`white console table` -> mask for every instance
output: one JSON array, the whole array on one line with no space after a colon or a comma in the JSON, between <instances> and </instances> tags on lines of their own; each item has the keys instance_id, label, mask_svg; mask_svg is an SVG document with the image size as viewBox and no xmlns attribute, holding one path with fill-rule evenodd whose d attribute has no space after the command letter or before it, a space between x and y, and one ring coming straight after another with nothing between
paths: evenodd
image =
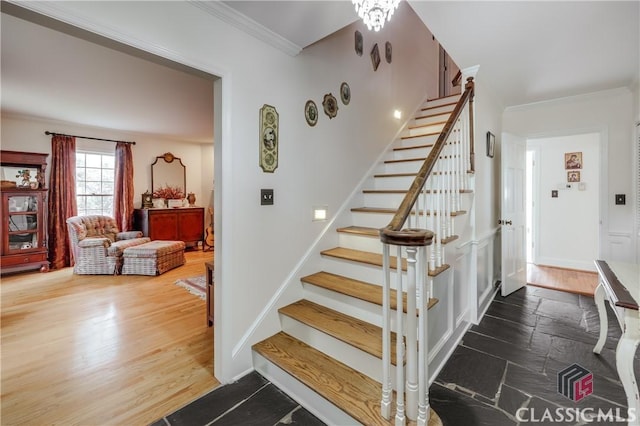
<instances>
[{"instance_id":1,"label":"white console table","mask_svg":"<svg viewBox=\"0 0 640 426\"><path fill-rule=\"evenodd\" d=\"M633 411L637 419L629 424L634 425L640 425L640 396L634 370L634 359L636 350L640 341L640 265L636 264L596 260L595 264L599 274L599 283L595 292L595 301L598 309L600 324L599 338L593 350L594 353L599 354L607 338L608 322L604 301L608 300L615 313L622 331L622 335L616 348L616 367L626 394L628 408Z\"/></svg>"}]
</instances>

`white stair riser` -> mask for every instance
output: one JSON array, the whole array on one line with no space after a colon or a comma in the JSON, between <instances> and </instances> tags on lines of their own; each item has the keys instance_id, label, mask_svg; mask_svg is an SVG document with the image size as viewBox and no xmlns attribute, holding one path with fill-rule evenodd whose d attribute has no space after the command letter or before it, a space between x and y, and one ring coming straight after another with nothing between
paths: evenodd
<instances>
[{"instance_id":1,"label":"white stair riser","mask_svg":"<svg viewBox=\"0 0 640 426\"><path fill-rule=\"evenodd\" d=\"M406 194L404 193L364 193L364 206L371 207L392 208L396 208L400 205ZM428 208L435 205L437 194L427 194L426 202ZM460 194L460 199L461 205L464 205L465 194ZM424 200L422 195L419 202L422 209Z\"/></svg>"},{"instance_id":2,"label":"white stair riser","mask_svg":"<svg viewBox=\"0 0 640 426\"><path fill-rule=\"evenodd\" d=\"M379 382L382 381L381 359L371 355L354 347L349 344L334 338L320 331L305 325L285 315L281 315L281 322L283 331L300 340L331 357L345 364L351 368ZM395 388L393 377L395 376L395 369L392 365L392 387Z\"/></svg>"},{"instance_id":3,"label":"white stair riser","mask_svg":"<svg viewBox=\"0 0 640 426\"><path fill-rule=\"evenodd\" d=\"M377 326L382 327L382 306L365 301L313 285L303 283L305 299L310 301L340 312ZM396 322L396 311L392 311L391 320L391 327L392 331L397 331ZM391 288L395 288L395 282L393 282Z\"/></svg>"},{"instance_id":4,"label":"white stair riser","mask_svg":"<svg viewBox=\"0 0 640 426\"><path fill-rule=\"evenodd\" d=\"M391 156L387 159L398 160L414 158L426 158L431 150L431 147L422 147L424 148L419 148L402 150L398 150L392 151Z\"/></svg>"},{"instance_id":5,"label":"white stair riser","mask_svg":"<svg viewBox=\"0 0 640 426\"><path fill-rule=\"evenodd\" d=\"M358 235L345 233L340 233L339 238L339 247L352 249L370 252L375 253L382 253L382 243L379 238Z\"/></svg>"},{"instance_id":6,"label":"white stair riser","mask_svg":"<svg viewBox=\"0 0 640 426\"><path fill-rule=\"evenodd\" d=\"M433 124L431 125L408 129L409 134L408 135L410 136L425 135L437 132L441 132L444 126L443 122L438 124Z\"/></svg>"},{"instance_id":7,"label":"white stair riser","mask_svg":"<svg viewBox=\"0 0 640 426\"><path fill-rule=\"evenodd\" d=\"M395 147L410 147L418 145L431 144L435 143L437 141L439 134L432 134L434 135L429 135L411 138L402 139L402 138L398 139L394 144ZM404 135L407 136L409 135Z\"/></svg>"},{"instance_id":8,"label":"white stair riser","mask_svg":"<svg viewBox=\"0 0 640 426\"><path fill-rule=\"evenodd\" d=\"M414 120L413 126L419 126L432 124L447 121L450 115L450 112L442 113L436 113L426 112L423 117L418 116Z\"/></svg>"},{"instance_id":9,"label":"white stair riser","mask_svg":"<svg viewBox=\"0 0 640 426\"><path fill-rule=\"evenodd\" d=\"M447 104L454 103L458 101L460 97L460 95L453 95L455 96L450 96L432 100L428 100L424 105L423 107L428 107L426 108L434 107Z\"/></svg>"},{"instance_id":10,"label":"white stair riser","mask_svg":"<svg viewBox=\"0 0 640 426\"><path fill-rule=\"evenodd\" d=\"M403 173L417 173L425 160L419 161L412 161L392 163L384 163L384 172L382 172L386 174Z\"/></svg>"},{"instance_id":11,"label":"white stair riser","mask_svg":"<svg viewBox=\"0 0 640 426\"><path fill-rule=\"evenodd\" d=\"M421 109L416 116L430 115L434 114L445 113L450 113L454 110L455 106L456 105L444 105L442 106L430 107L426 107L426 106Z\"/></svg>"},{"instance_id":12,"label":"white stair riser","mask_svg":"<svg viewBox=\"0 0 640 426\"><path fill-rule=\"evenodd\" d=\"M379 177L374 179L374 185L372 189L385 190L390 189L394 189L407 190L415 178L415 176L403 176L401 177Z\"/></svg>"},{"instance_id":13,"label":"white stair riser","mask_svg":"<svg viewBox=\"0 0 640 426\"><path fill-rule=\"evenodd\" d=\"M319 419L326 424L345 425L350 424L359 424L356 420L286 372L259 354L252 351L253 363L254 369L299 403Z\"/></svg>"},{"instance_id":14,"label":"white stair riser","mask_svg":"<svg viewBox=\"0 0 640 426\"><path fill-rule=\"evenodd\" d=\"M335 258L328 256L322 256L322 270L354 279L372 283L381 283L382 277L382 268L371 265L363 264L356 262ZM396 277L395 271L391 271L392 282L395 283ZM395 249L393 254L395 257Z\"/></svg>"}]
</instances>

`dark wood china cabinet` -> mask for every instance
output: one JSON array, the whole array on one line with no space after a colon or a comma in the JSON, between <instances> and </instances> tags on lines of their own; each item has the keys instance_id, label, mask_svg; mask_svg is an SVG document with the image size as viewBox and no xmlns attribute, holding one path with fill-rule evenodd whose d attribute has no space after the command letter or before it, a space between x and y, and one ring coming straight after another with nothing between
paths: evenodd
<instances>
[{"instance_id":1,"label":"dark wood china cabinet","mask_svg":"<svg viewBox=\"0 0 640 426\"><path fill-rule=\"evenodd\" d=\"M0 270L1 274L31 269L39 269L44 272L49 270L47 239L47 222L46 217L48 192L45 181L46 161L49 154L12 151L0 151L1 201L0 206L0 216L2 220Z\"/></svg>"}]
</instances>

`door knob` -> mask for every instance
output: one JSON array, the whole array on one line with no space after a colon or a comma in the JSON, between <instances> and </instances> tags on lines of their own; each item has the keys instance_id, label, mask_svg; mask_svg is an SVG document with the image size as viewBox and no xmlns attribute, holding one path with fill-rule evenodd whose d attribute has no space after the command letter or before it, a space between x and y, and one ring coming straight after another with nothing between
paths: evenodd
<instances>
[{"instance_id":1,"label":"door knob","mask_svg":"<svg viewBox=\"0 0 640 426\"><path fill-rule=\"evenodd\" d=\"M498 224L500 225L504 224L504 221L502 220L498 220Z\"/></svg>"},{"instance_id":2,"label":"door knob","mask_svg":"<svg viewBox=\"0 0 640 426\"><path fill-rule=\"evenodd\" d=\"M508 221L503 222L507 225L512 225L512 221L510 220Z\"/></svg>"}]
</instances>

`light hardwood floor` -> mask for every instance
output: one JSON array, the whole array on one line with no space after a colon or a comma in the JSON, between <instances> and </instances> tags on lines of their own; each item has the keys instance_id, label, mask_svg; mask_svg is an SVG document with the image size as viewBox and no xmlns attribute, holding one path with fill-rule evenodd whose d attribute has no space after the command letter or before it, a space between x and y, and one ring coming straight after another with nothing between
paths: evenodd
<instances>
[{"instance_id":1,"label":"light hardwood floor","mask_svg":"<svg viewBox=\"0 0 640 426\"><path fill-rule=\"evenodd\" d=\"M73 275L71 268L47 273L31 272L1 277L1 425L146 425L179 408L216 387L219 383L213 375L213 328L206 327L206 303L175 284L175 279L204 275L204 262L213 259L213 252L187 251L187 264L157 277L137 276L99 276Z\"/></svg>"},{"instance_id":2,"label":"light hardwood floor","mask_svg":"<svg viewBox=\"0 0 640 426\"><path fill-rule=\"evenodd\" d=\"M585 295L593 297L596 288L598 284L598 274L594 272L568 269L537 265L529 263L527 266L527 283L531 285Z\"/></svg>"}]
</instances>

